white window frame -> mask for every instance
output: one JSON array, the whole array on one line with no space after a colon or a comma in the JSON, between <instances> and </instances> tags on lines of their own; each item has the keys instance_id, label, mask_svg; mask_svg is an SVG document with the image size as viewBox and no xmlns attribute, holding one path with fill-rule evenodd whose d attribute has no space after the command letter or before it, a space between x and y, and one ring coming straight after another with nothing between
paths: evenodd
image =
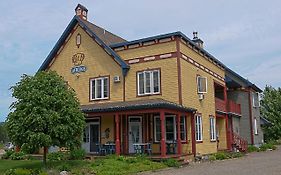
<instances>
[{"instance_id":1,"label":"white window frame","mask_svg":"<svg viewBox=\"0 0 281 175\"><path fill-rule=\"evenodd\" d=\"M198 94L203 94L207 93L207 88L208 90L207 83L208 85L207 81L207 77L199 76L197 76L197 90ZM205 79L205 83L206 91L200 91L200 85L199 87L200 83L199 85L200 81L200 79Z\"/></svg>"},{"instance_id":2,"label":"white window frame","mask_svg":"<svg viewBox=\"0 0 281 175\"><path fill-rule=\"evenodd\" d=\"M255 117L254 122L254 134L257 135L258 135L258 130L257 119Z\"/></svg>"},{"instance_id":3,"label":"white window frame","mask_svg":"<svg viewBox=\"0 0 281 175\"><path fill-rule=\"evenodd\" d=\"M166 141L170 141L177 140L177 133L176 120L176 116L174 115L165 115L165 139ZM154 142L160 142L161 138L161 123L160 116L154 116ZM166 140L166 117L173 117L174 133L174 139L172 140ZM158 118L160 122L160 136L159 140L157 140L156 135L157 135L156 126L156 119ZM184 116L184 132L183 130L185 137L185 139L180 141L185 142L186 142L186 135L187 137L186 130L186 119ZM180 131L181 133L183 132L181 131Z\"/></svg>"},{"instance_id":4,"label":"white window frame","mask_svg":"<svg viewBox=\"0 0 281 175\"><path fill-rule=\"evenodd\" d=\"M212 141L216 141L216 120L214 116L210 116L209 118L210 122L210 140Z\"/></svg>"},{"instance_id":5,"label":"white window frame","mask_svg":"<svg viewBox=\"0 0 281 175\"><path fill-rule=\"evenodd\" d=\"M202 116L200 115L196 115L195 120L195 137L196 141L203 141L203 131L202 120ZM198 122L199 121L201 122Z\"/></svg>"},{"instance_id":6,"label":"white window frame","mask_svg":"<svg viewBox=\"0 0 281 175\"><path fill-rule=\"evenodd\" d=\"M260 107L260 93L256 92L253 92L252 95L252 99L253 107ZM255 98L257 100L257 104L259 105L256 105L256 103ZM256 96L257 98L254 97Z\"/></svg>"},{"instance_id":7,"label":"white window frame","mask_svg":"<svg viewBox=\"0 0 281 175\"><path fill-rule=\"evenodd\" d=\"M160 77L160 70L158 69L154 69L156 70L151 70L139 72L137 72L137 88L138 96L149 95L151 95L160 94L161 90ZM154 79L153 74L154 72L158 72L158 83L159 89L158 87L159 91L158 92L154 92ZM143 86L144 90L144 93L140 93L140 82L139 78L140 74L143 74L144 88ZM149 73L150 83L150 92L146 92L146 73Z\"/></svg>"},{"instance_id":8,"label":"white window frame","mask_svg":"<svg viewBox=\"0 0 281 175\"><path fill-rule=\"evenodd\" d=\"M109 99L110 92L109 92L110 90L109 85L110 85L109 81L110 81L109 77L100 77L96 78L90 79L90 100L98 100ZM100 80L101 80L101 96L99 99L97 96L97 81ZM104 97L104 80L107 79L107 97ZM93 90L93 81L95 81L95 89ZM91 98L93 97L93 92L94 90L95 96L95 98Z\"/></svg>"},{"instance_id":9,"label":"white window frame","mask_svg":"<svg viewBox=\"0 0 281 175\"><path fill-rule=\"evenodd\" d=\"M187 130L186 125L186 116L180 116L180 126L181 124L181 119L183 118L184 119L183 122L183 126L184 126L183 130L184 131L180 130L180 136L182 133L182 131L184 135L184 139L181 138L182 143L183 142L186 142L187 140L187 132L186 128Z\"/></svg>"}]
</instances>

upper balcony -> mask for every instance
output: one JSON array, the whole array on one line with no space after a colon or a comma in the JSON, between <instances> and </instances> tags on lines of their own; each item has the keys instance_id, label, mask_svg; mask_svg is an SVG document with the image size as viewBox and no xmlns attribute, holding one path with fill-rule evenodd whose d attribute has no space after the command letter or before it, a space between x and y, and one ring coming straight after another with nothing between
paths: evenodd
<instances>
[{"instance_id":1,"label":"upper balcony","mask_svg":"<svg viewBox=\"0 0 281 175\"><path fill-rule=\"evenodd\" d=\"M241 115L241 105L234 102L235 101L229 100L224 100L227 99L227 95L226 88L225 86L215 82L214 84L215 94L215 106L217 111L219 111L223 112L236 114Z\"/></svg>"},{"instance_id":2,"label":"upper balcony","mask_svg":"<svg viewBox=\"0 0 281 175\"><path fill-rule=\"evenodd\" d=\"M241 115L241 105L234 102L235 101L229 100L227 101L227 105L224 100L221 99L216 97L215 100L215 104L216 110L224 112L228 112L236 114Z\"/></svg>"},{"instance_id":3,"label":"upper balcony","mask_svg":"<svg viewBox=\"0 0 281 175\"><path fill-rule=\"evenodd\" d=\"M241 115L241 105L234 102L235 101L229 100L228 101L228 112L229 112Z\"/></svg>"}]
</instances>

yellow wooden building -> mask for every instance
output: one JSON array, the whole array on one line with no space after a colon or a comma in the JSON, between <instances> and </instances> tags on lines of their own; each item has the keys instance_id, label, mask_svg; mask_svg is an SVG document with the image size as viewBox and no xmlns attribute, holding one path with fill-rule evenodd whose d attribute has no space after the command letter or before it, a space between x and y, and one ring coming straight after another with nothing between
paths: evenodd
<instances>
[{"instance_id":1,"label":"yellow wooden building","mask_svg":"<svg viewBox=\"0 0 281 175\"><path fill-rule=\"evenodd\" d=\"M99 153L104 150L103 146L114 145L113 151L117 154L131 154L141 151L154 155L158 155L162 158L171 155L190 155L214 153L220 150L230 149L227 114L219 111L216 105L226 103L225 66L219 61L203 49L203 43L194 32L194 39L190 39L180 32L176 32L132 41L127 41L88 21L87 16L88 10L80 4L75 9L76 14L42 65L39 70L53 70L63 77L68 84L74 89L81 104L81 108L85 114L86 125L82 146L89 153ZM220 96L220 104L215 100Z\"/></svg>"}]
</instances>

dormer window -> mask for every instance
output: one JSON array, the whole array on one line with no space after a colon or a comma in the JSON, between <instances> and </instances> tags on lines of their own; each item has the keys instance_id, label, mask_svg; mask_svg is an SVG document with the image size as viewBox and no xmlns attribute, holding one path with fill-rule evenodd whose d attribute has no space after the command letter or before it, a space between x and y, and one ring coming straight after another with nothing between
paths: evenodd
<instances>
[{"instance_id":1,"label":"dormer window","mask_svg":"<svg viewBox=\"0 0 281 175\"><path fill-rule=\"evenodd\" d=\"M76 44L78 48L79 48L79 47L81 44L81 34L77 34L76 39Z\"/></svg>"}]
</instances>

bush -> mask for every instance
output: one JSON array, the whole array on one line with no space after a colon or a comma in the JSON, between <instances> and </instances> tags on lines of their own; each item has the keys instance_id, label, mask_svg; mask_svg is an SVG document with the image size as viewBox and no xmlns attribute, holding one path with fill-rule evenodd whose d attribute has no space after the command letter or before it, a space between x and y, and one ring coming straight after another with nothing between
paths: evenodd
<instances>
[{"instance_id":1,"label":"bush","mask_svg":"<svg viewBox=\"0 0 281 175\"><path fill-rule=\"evenodd\" d=\"M24 160L26 158L26 154L25 153L20 151L21 152L15 152L9 157L13 160Z\"/></svg>"},{"instance_id":2,"label":"bush","mask_svg":"<svg viewBox=\"0 0 281 175\"><path fill-rule=\"evenodd\" d=\"M249 145L247 150L249 153L254 152L258 152L259 150L260 149L255 146L251 145Z\"/></svg>"},{"instance_id":3,"label":"bush","mask_svg":"<svg viewBox=\"0 0 281 175\"><path fill-rule=\"evenodd\" d=\"M164 164L169 167L179 167L180 165L178 161L174 159L170 158L171 159L167 159L163 161Z\"/></svg>"},{"instance_id":4,"label":"bush","mask_svg":"<svg viewBox=\"0 0 281 175\"><path fill-rule=\"evenodd\" d=\"M70 171L71 168L70 165L63 163L65 164L62 164L56 168L60 171Z\"/></svg>"},{"instance_id":5,"label":"bush","mask_svg":"<svg viewBox=\"0 0 281 175\"><path fill-rule=\"evenodd\" d=\"M47 159L51 161L55 161L68 160L69 158L69 154L68 153L58 152L52 152L54 153L50 153L47 155Z\"/></svg>"},{"instance_id":6,"label":"bush","mask_svg":"<svg viewBox=\"0 0 281 175\"><path fill-rule=\"evenodd\" d=\"M209 155L209 160L211 161L215 161L216 160L216 156L212 155Z\"/></svg>"},{"instance_id":7,"label":"bush","mask_svg":"<svg viewBox=\"0 0 281 175\"><path fill-rule=\"evenodd\" d=\"M17 168L15 169L11 169L6 171L4 175L47 175L47 173L45 172L40 171L42 170L36 169L29 169L21 168Z\"/></svg>"},{"instance_id":8,"label":"bush","mask_svg":"<svg viewBox=\"0 0 281 175\"><path fill-rule=\"evenodd\" d=\"M76 149L71 151L70 150L69 158L72 160L83 160L85 158L85 154L86 154L84 149Z\"/></svg>"},{"instance_id":9,"label":"bush","mask_svg":"<svg viewBox=\"0 0 281 175\"><path fill-rule=\"evenodd\" d=\"M229 153L229 157L232 158L238 158L243 156L244 154L240 152L231 152L233 153Z\"/></svg>"},{"instance_id":10,"label":"bush","mask_svg":"<svg viewBox=\"0 0 281 175\"><path fill-rule=\"evenodd\" d=\"M276 146L270 143L266 143L260 146L260 148L261 151L267 151L265 150L271 149L275 150L276 148Z\"/></svg>"},{"instance_id":11,"label":"bush","mask_svg":"<svg viewBox=\"0 0 281 175\"><path fill-rule=\"evenodd\" d=\"M214 155L216 159L217 160L221 160L228 159L229 158L227 154L224 152L217 152L219 153L215 153Z\"/></svg>"},{"instance_id":12,"label":"bush","mask_svg":"<svg viewBox=\"0 0 281 175\"><path fill-rule=\"evenodd\" d=\"M12 154L16 152L12 150L7 150L6 152L2 157L2 159L9 159Z\"/></svg>"}]
</instances>

